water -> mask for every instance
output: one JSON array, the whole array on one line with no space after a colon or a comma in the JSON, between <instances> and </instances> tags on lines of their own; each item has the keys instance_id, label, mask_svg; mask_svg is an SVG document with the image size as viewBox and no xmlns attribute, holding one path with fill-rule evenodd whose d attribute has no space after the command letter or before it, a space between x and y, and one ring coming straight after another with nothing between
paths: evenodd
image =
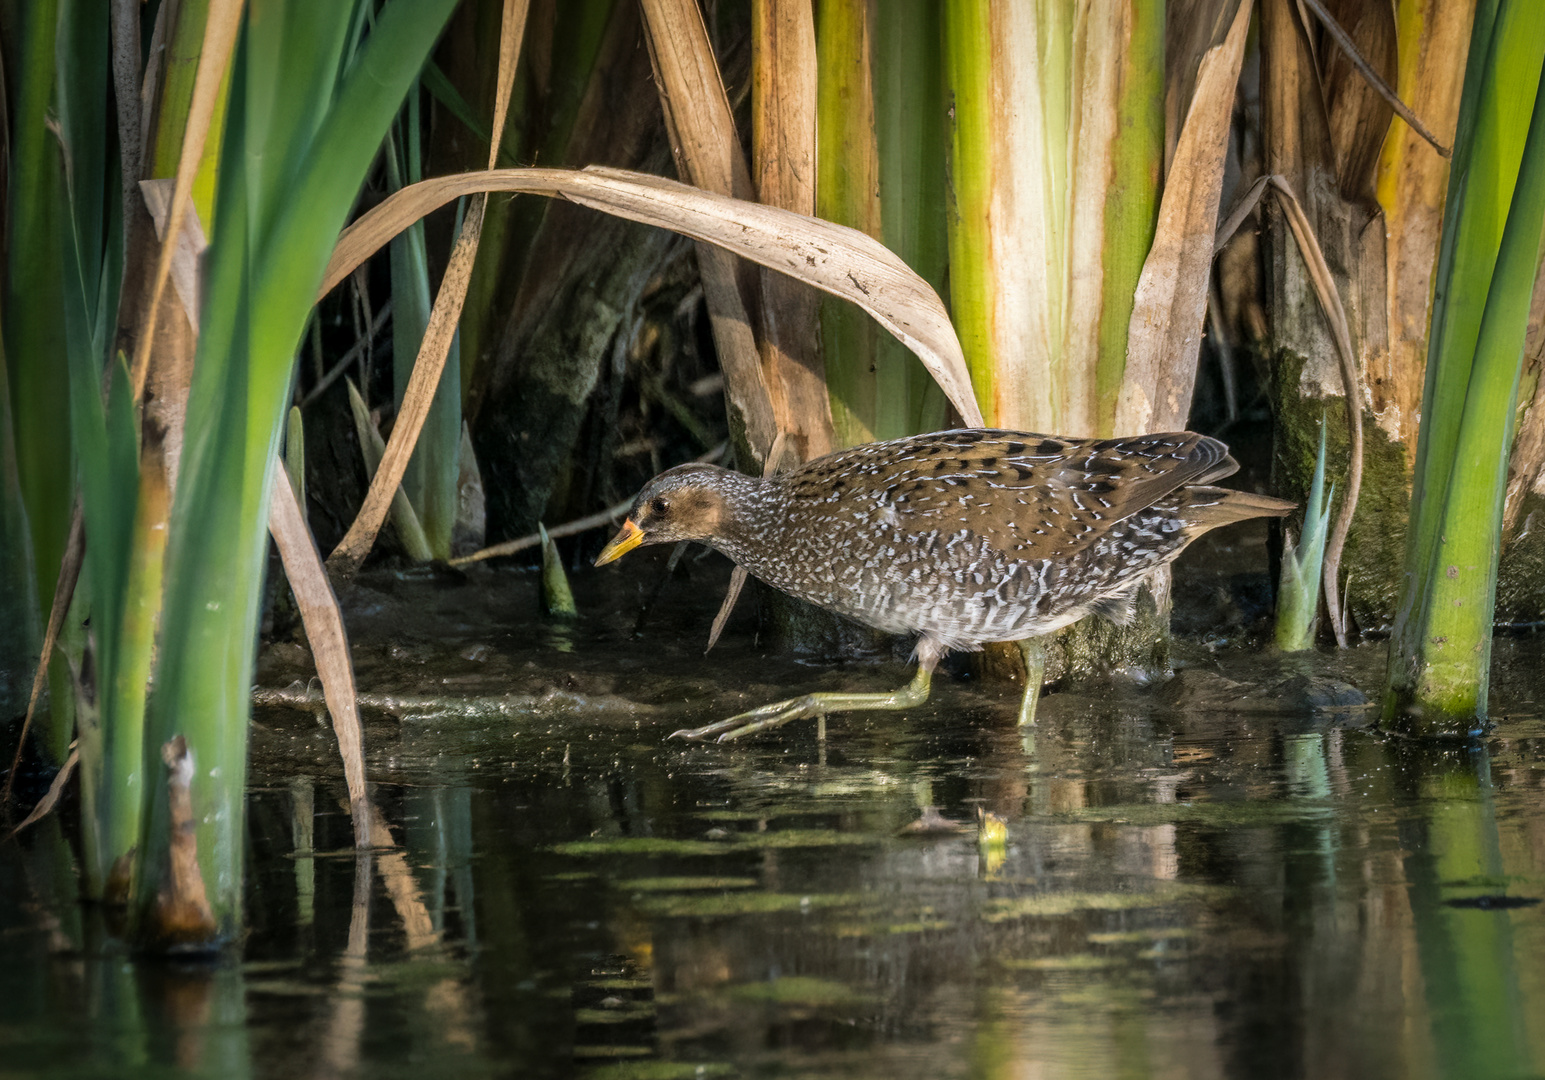
<instances>
[{"instance_id":1,"label":"water","mask_svg":"<svg viewBox=\"0 0 1545 1080\"><path fill-rule=\"evenodd\" d=\"M534 625L497 593L472 600L464 588L407 583L355 601L362 685L449 695L530 691L529 715L495 721L436 716L372 720L366 731L375 801L396 846L356 856L330 733L299 711L261 710L253 746L248 936L235 958L194 966L135 960L113 943L97 911L60 902L69 880L57 822L0 851L0 1076L720 1077L1529 1077L1545 1071L1545 873L1545 731L1533 701L1541 648L1532 641L1501 642L1498 730L1478 744L1422 747L1370 731L1368 709L1275 712L1271 693L1223 706L1201 704L1211 672L1265 687L1291 671L1247 652L1189 647L1195 684L1185 694L1106 683L1047 696L1035 731L1016 731L1011 689L945 679L925 709L832 718L824 744L807 721L730 749L665 741L668 731L798 690L897 686L909 672L893 659L829 670L768 657L735 631L704 661L700 605L664 606L643 646L610 616L565 632ZM1315 676L1376 687L1382 645L1309 666ZM979 843L978 810L1005 820L1005 843ZM960 831L906 832L930 805ZM407 606L441 618L432 633L400 630ZM265 660L268 678L283 669L284 649Z\"/></svg>"}]
</instances>

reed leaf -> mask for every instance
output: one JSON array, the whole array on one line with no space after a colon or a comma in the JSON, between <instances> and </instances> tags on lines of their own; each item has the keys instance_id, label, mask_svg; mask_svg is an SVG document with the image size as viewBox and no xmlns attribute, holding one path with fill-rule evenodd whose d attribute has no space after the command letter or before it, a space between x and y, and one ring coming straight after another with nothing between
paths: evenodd
<instances>
[{"instance_id":1,"label":"reed leaf","mask_svg":"<svg viewBox=\"0 0 1545 1080\"><path fill-rule=\"evenodd\" d=\"M1199 357L1233 105L1250 21L1251 1L1242 0L1226 38L1203 56L1159 212L1158 228L1138 282L1124 349L1125 367L1112 427L1121 433L1184 429L1188 420Z\"/></svg>"},{"instance_id":2,"label":"reed leaf","mask_svg":"<svg viewBox=\"0 0 1545 1080\"><path fill-rule=\"evenodd\" d=\"M275 487L269 526L298 605L341 751L357 847L368 848L372 841L372 820L365 780L363 738L347 636L337 600L304 517L303 504L287 474Z\"/></svg>"},{"instance_id":3,"label":"reed leaf","mask_svg":"<svg viewBox=\"0 0 1545 1080\"><path fill-rule=\"evenodd\" d=\"M1545 121L1539 89L1545 54L1545 10L1534 4L1501 0L1478 5L1473 28L1438 266L1402 595L1392 638L1385 715L1421 733L1465 732L1484 721L1487 705L1492 615L1506 473L1530 295L1539 264L1540 214L1545 208Z\"/></svg>"},{"instance_id":4,"label":"reed leaf","mask_svg":"<svg viewBox=\"0 0 1545 1080\"><path fill-rule=\"evenodd\" d=\"M1524 145L1533 99L1516 91L1519 84L1534 86L1545 51L1545 7L1506 0L1482 0L1476 7L1449 184L1432 307L1421 425L1412 490L1413 515L1407 548L1406 579L1423 574L1431 564L1439 526L1434 516L1420 513L1421 504L1445 491L1461 420L1472 357ZM1397 637L1408 613L1397 615Z\"/></svg>"},{"instance_id":5,"label":"reed leaf","mask_svg":"<svg viewBox=\"0 0 1545 1080\"><path fill-rule=\"evenodd\" d=\"M110 393L103 404L103 370L116 313L122 262L120 201L108 199L111 185L102 134L108 127L106 61L110 48L103 5L63 0L59 11L60 57L54 95L60 151L65 161L62 310L73 437L87 538L84 568L89 584L92 641L96 676L93 699L81 701L78 720L83 804L86 895L120 902L126 898L132 853L137 845L144 789L142 729L159 594L160 533L135 528L140 481L137 424L129 373L122 359L109 370Z\"/></svg>"},{"instance_id":6,"label":"reed leaf","mask_svg":"<svg viewBox=\"0 0 1545 1080\"><path fill-rule=\"evenodd\" d=\"M696 0L641 0L650 55L676 161L686 181L707 191L748 200L753 195L749 173L711 43ZM731 431L738 450L759 468L782 425L775 414L747 307L750 289L744 294L739 265L729 254L713 245L698 245L699 270L719 360L725 376L726 400L732 416ZM749 287L760 275L754 268L744 278Z\"/></svg>"},{"instance_id":7,"label":"reed leaf","mask_svg":"<svg viewBox=\"0 0 1545 1080\"><path fill-rule=\"evenodd\" d=\"M391 440L380 457L379 473L372 465L372 481L363 506L328 562L334 570L347 577L356 571L368 552L383 521L389 492L394 512L405 521L411 514L398 510L398 502L409 503L398 485L427 425L432 435L423 460L419 504L434 515L434 528L427 538L432 556L447 560L459 510L462 443L460 377L457 329L471 282L488 204L487 193L479 193L471 200L469 213L463 218L435 303L425 316L411 369L405 375L399 365L400 405ZM487 156L490 169L497 158L528 9L524 0L506 0L503 10L494 115L494 137ZM423 281L423 299L427 299L427 271L421 279L415 274L407 284L414 289ZM457 424L454 434L447 426L453 417ZM407 233L422 229L416 222ZM351 405L357 395L351 385Z\"/></svg>"},{"instance_id":8,"label":"reed leaf","mask_svg":"<svg viewBox=\"0 0 1545 1080\"><path fill-rule=\"evenodd\" d=\"M3 344L0 340L0 654L26 660L12 664L0 679L0 707L13 716L26 710L26 663L39 654L38 600L33 576L31 541L16 465L15 429L12 417L10 384ZM8 796L10 780L8 776L6 792Z\"/></svg>"},{"instance_id":9,"label":"reed leaf","mask_svg":"<svg viewBox=\"0 0 1545 1080\"><path fill-rule=\"evenodd\" d=\"M1127 1L1085 8L1068 3L996 4L982 0L952 0L945 4L944 37L952 117L950 153L950 295L979 401L992 422L1010 427L1092 436L1111 424L1136 286L1154 226L1163 117L1163 18L1158 6Z\"/></svg>"},{"instance_id":10,"label":"reed leaf","mask_svg":"<svg viewBox=\"0 0 1545 1080\"><path fill-rule=\"evenodd\" d=\"M1325 488L1325 428L1322 422L1319 450L1300 537L1296 545L1290 537L1284 541L1277 605L1275 640L1277 647L1284 651L1303 651L1313 647L1317 622L1322 568L1334 494L1334 484L1327 495Z\"/></svg>"},{"instance_id":11,"label":"reed leaf","mask_svg":"<svg viewBox=\"0 0 1545 1080\"><path fill-rule=\"evenodd\" d=\"M433 555L415 508L403 488L399 484L385 489L390 492L390 514L399 539L409 558L417 562L432 561ZM353 380L349 379L347 383L349 402L366 474L375 488L375 476L380 474L382 460L386 451L386 445L372 419L368 407Z\"/></svg>"},{"instance_id":12,"label":"reed leaf","mask_svg":"<svg viewBox=\"0 0 1545 1080\"><path fill-rule=\"evenodd\" d=\"M819 6L817 33L818 67L816 216L850 227L879 241L881 234L878 161L875 129L870 32L873 7L862 0L832 0ZM821 306L822 345L836 445L852 445L876 439L878 383L875 352L877 339L873 323L847 305L826 299Z\"/></svg>"},{"instance_id":13,"label":"reed leaf","mask_svg":"<svg viewBox=\"0 0 1545 1080\"><path fill-rule=\"evenodd\" d=\"M947 116L939 5L931 0L897 0L886 5L874 28L873 71L873 102L881 240L941 294L947 285L948 241L946 205ZM876 387L874 430L877 438L892 438L945 426L948 406L940 390L916 358L891 337L877 338L874 360Z\"/></svg>"},{"instance_id":14,"label":"reed leaf","mask_svg":"<svg viewBox=\"0 0 1545 1080\"><path fill-rule=\"evenodd\" d=\"M550 619L573 619L578 612L556 543L543 525L539 523L539 531L542 555L542 584L543 610Z\"/></svg>"},{"instance_id":15,"label":"reed leaf","mask_svg":"<svg viewBox=\"0 0 1545 1080\"><path fill-rule=\"evenodd\" d=\"M178 172L189 116L202 116L208 109L188 195L207 233L213 231L215 182L229 90L230 67L227 56L219 56L219 27L212 48L206 48L212 0L181 0L175 7L175 20L163 62L165 75L159 85L155 132L150 144L150 162L147 177L172 177ZM216 82L206 104L202 101L195 112L196 75L207 50ZM215 1L214 5L217 20L232 18L231 5Z\"/></svg>"},{"instance_id":16,"label":"reed leaf","mask_svg":"<svg viewBox=\"0 0 1545 1080\"><path fill-rule=\"evenodd\" d=\"M756 197L762 202L805 214L815 210L817 145L816 139L817 67L814 21L810 0L754 0L752 7L752 150ZM821 297L802 285L775 273L761 275L761 344L764 373L780 430L791 437L795 452L804 461L831 451L834 437L824 361L818 340Z\"/></svg>"},{"instance_id":17,"label":"reed leaf","mask_svg":"<svg viewBox=\"0 0 1545 1080\"><path fill-rule=\"evenodd\" d=\"M1483 307L1461 400L1449 407L1459 415L1447 461L1439 461L1436 448L1425 458L1424 499L1416 505L1411 535L1435 533L1430 561L1408 583L1401 609L1413 608L1417 616L1390 648L1394 693L1386 709L1408 707L1399 720L1417 732L1435 734L1473 731L1486 720L1495 593L1507 473L1534 281L1540 266L1545 213L1545 76L1536 60L1533 109ZM1499 35L1533 31L1545 37L1545 18L1526 29L1511 22L1510 10L1529 6L1503 3L1493 34L1493 58L1497 56ZM1446 488L1439 490L1433 482L1441 465L1447 474ZM1491 113L1478 135L1493 123L1507 121L1506 114ZM1496 189L1477 188L1476 194L1487 200ZM1450 312L1453 323L1470 313ZM1464 359L1450 354L1443 358L1452 363ZM1516 83L1505 92L1516 96Z\"/></svg>"},{"instance_id":18,"label":"reed leaf","mask_svg":"<svg viewBox=\"0 0 1545 1080\"><path fill-rule=\"evenodd\" d=\"M429 407L401 480L403 492L415 509L433 558L448 559L457 506L461 420L461 368L457 336L451 336ZM432 300L424 227L422 220L392 240L390 254L393 307L393 358L395 390L399 411L407 395L431 320ZM422 179L423 143L418 90L415 84L393 139L386 144L388 175L393 189Z\"/></svg>"},{"instance_id":19,"label":"reed leaf","mask_svg":"<svg viewBox=\"0 0 1545 1080\"><path fill-rule=\"evenodd\" d=\"M65 206L59 195L65 183L58 143L50 127L54 92L59 0L40 0L18 10L18 53L6 187L9 198L4 333L18 485L26 513L38 603L48 603L54 594L70 525L74 470L71 441L69 380L58 378L58 362L67 352L60 315L64 302ZM63 762L72 734L71 691L65 664L57 659L50 669L52 711L38 743L44 757L56 764ZM4 612L8 619L29 619L35 626L48 612Z\"/></svg>"},{"instance_id":20,"label":"reed leaf","mask_svg":"<svg viewBox=\"0 0 1545 1080\"><path fill-rule=\"evenodd\" d=\"M1385 300L1390 356L1387 376L1373 384L1373 412L1407 452L1407 467L1414 466L1438 239L1441 235L1445 193L1450 167L1449 161L1433 152L1416 132L1403 123L1394 123L1386 136L1378 165L1376 194L1383 214L1389 282ZM1396 6L1398 94L1443 137L1450 140L1456 128L1466 55L1452 43L1468 39L1475 6L1436 0L1402 0Z\"/></svg>"},{"instance_id":21,"label":"reed leaf","mask_svg":"<svg viewBox=\"0 0 1545 1080\"><path fill-rule=\"evenodd\" d=\"M358 25L347 5L314 5L295 0L254 0L231 79L230 108L215 211L221 226L210 247L200 341L188 407L186 444L170 532L161 664L147 727L147 744L157 747L184 733L197 765L193 802L200 862L219 938L234 933L240 918L247 718L269 505L293 362L338 232L395 113L452 9L451 0L397 0L384 6L356 54L346 49ZM166 789L157 784L147 824L146 862L135 893L143 936L158 943L208 948L212 943L201 929L181 942L153 923L157 888L167 872L165 837L170 821Z\"/></svg>"}]
</instances>

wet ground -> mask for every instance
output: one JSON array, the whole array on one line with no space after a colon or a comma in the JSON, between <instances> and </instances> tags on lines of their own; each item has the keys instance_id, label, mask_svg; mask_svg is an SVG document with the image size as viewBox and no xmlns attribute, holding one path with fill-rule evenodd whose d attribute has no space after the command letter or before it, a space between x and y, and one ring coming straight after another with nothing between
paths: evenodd
<instances>
[{"instance_id":1,"label":"wet ground","mask_svg":"<svg viewBox=\"0 0 1545 1080\"><path fill-rule=\"evenodd\" d=\"M1261 653L1238 620L1179 643L1180 676L1160 686L1102 680L1047 695L1034 731L1017 730L1012 686L943 678L928 706L905 713L833 716L823 743L807 721L729 748L667 741L669 731L812 688L889 689L909 677L904 654L827 667L759 648L744 613L706 660L700 653L723 571L703 563L659 597L641 640L631 630L654 564L640 558L631 574L576 580L586 618L569 627L541 621L529 574L480 572L468 579L372 577L348 602L362 688L391 699L367 715L368 773L394 848L355 855L332 734L302 709L260 708L253 742L248 935L236 959L194 967L135 961L103 940L98 912L64 903L57 822L0 851L0 1076L521 1077L1525 1077L1545 1074L1545 742L1538 639L1499 640L1493 734L1470 745L1422 746L1376 733L1364 700L1382 680L1383 644L1293 662ZM259 676L273 688L307 672L304 651L282 644L266 651ZM1238 606L1239 582L1198 569L1183 591ZM503 695L500 715L472 715L457 703ZM977 825L981 813L1002 819L1002 840Z\"/></svg>"}]
</instances>

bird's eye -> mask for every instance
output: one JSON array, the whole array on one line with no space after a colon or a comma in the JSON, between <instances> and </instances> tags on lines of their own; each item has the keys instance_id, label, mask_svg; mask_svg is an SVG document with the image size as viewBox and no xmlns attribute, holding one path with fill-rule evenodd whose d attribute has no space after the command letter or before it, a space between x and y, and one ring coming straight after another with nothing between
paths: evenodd
<instances>
[{"instance_id":1,"label":"bird's eye","mask_svg":"<svg viewBox=\"0 0 1545 1080\"><path fill-rule=\"evenodd\" d=\"M656 516L662 516L666 514L669 508L669 503L664 497L657 497L651 501L650 506L651 513Z\"/></svg>"}]
</instances>

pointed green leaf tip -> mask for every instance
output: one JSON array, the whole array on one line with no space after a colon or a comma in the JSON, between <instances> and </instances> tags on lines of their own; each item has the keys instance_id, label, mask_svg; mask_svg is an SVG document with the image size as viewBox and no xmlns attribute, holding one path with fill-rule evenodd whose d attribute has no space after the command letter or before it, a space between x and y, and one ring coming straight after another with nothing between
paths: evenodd
<instances>
[{"instance_id":1,"label":"pointed green leaf tip","mask_svg":"<svg viewBox=\"0 0 1545 1080\"><path fill-rule=\"evenodd\" d=\"M1275 640L1282 651L1303 651L1312 648L1316 629L1321 574L1335 485L1326 494L1324 482L1326 449L1325 421L1322 416L1319 449L1300 540L1296 547L1290 536L1285 539L1279 589Z\"/></svg>"},{"instance_id":2,"label":"pointed green leaf tip","mask_svg":"<svg viewBox=\"0 0 1545 1080\"><path fill-rule=\"evenodd\" d=\"M566 619L577 616L577 608L555 543L543 525L539 525L542 550L542 585L544 610L549 617Z\"/></svg>"}]
</instances>

